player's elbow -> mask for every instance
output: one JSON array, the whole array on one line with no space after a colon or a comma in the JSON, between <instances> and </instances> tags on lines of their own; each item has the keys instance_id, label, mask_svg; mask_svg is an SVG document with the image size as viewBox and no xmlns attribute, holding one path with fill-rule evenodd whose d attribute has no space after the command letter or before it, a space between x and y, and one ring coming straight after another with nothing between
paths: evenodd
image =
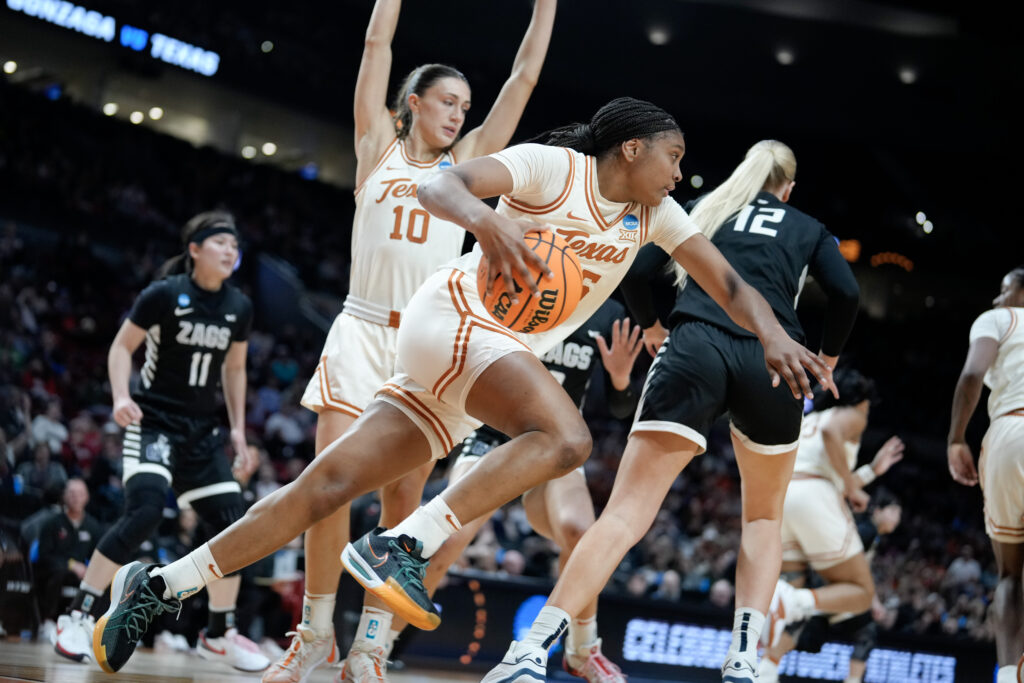
<instances>
[{"instance_id":1,"label":"player's elbow","mask_svg":"<svg viewBox=\"0 0 1024 683\"><path fill-rule=\"evenodd\" d=\"M530 68L525 65L521 65L514 69L508 81L509 85L525 88L531 91L535 88L539 80L540 70Z\"/></svg>"},{"instance_id":2,"label":"player's elbow","mask_svg":"<svg viewBox=\"0 0 1024 683\"><path fill-rule=\"evenodd\" d=\"M438 208L441 197L445 194L444 187L446 184L452 182L452 178L457 178L453 172L445 170L433 175L421 184L417 190L417 198L423 207L432 213Z\"/></svg>"}]
</instances>

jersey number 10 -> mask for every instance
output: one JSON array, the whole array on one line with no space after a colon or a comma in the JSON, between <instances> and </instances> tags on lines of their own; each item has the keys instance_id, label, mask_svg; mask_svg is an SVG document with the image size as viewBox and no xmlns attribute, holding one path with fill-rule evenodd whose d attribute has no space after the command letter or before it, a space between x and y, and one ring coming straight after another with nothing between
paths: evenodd
<instances>
[{"instance_id":1,"label":"jersey number 10","mask_svg":"<svg viewBox=\"0 0 1024 683\"><path fill-rule=\"evenodd\" d=\"M409 213L405 234L408 241L420 244L426 242L430 216L428 212L422 209L412 209ZM393 231L389 234L390 239L397 240L402 240L402 229L404 206L396 206L394 210L395 218Z\"/></svg>"}]
</instances>

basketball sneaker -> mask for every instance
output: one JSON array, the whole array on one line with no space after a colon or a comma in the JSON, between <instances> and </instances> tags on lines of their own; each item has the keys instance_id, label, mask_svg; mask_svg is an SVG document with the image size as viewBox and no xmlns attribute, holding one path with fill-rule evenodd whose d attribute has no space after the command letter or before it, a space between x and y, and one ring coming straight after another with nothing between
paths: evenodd
<instances>
[{"instance_id":1,"label":"basketball sneaker","mask_svg":"<svg viewBox=\"0 0 1024 683\"><path fill-rule=\"evenodd\" d=\"M620 668L601 653L601 639L598 639L595 643L588 647L578 649L574 654L567 653L563 658L563 667L570 675L584 679L590 683L625 683L626 679Z\"/></svg>"},{"instance_id":2,"label":"basketball sneaker","mask_svg":"<svg viewBox=\"0 0 1024 683\"><path fill-rule=\"evenodd\" d=\"M481 683L533 683L546 681L547 651L541 647L513 641L503 660L482 679Z\"/></svg>"},{"instance_id":3,"label":"basketball sneaker","mask_svg":"<svg viewBox=\"0 0 1024 683\"><path fill-rule=\"evenodd\" d=\"M260 652L259 647L250 640L242 635L234 628L230 628L225 632L224 636L212 638L206 636L206 629L200 631L196 647L197 652L201 658L211 661L217 661L238 670L246 672L253 672L262 671L270 665L270 660Z\"/></svg>"},{"instance_id":4,"label":"basketball sneaker","mask_svg":"<svg viewBox=\"0 0 1024 683\"><path fill-rule=\"evenodd\" d=\"M724 665L722 671L722 683L759 683L758 675L754 666L751 662L738 656L733 656Z\"/></svg>"},{"instance_id":5,"label":"basketball sneaker","mask_svg":"<svg viewBox=\"0 0 1024 683\"><path fill-rule=\"evenodd\" d=\"M93 633L92 648L95 661L106 672L115 673L125 665L154 618L166 612L179 613L182 606L179 599L165 599L150 587L151 578L150 571L158 565L152 564L148 565L135 561L124 566L116 573L111 589L111 604L109 609L97 622Z\"/></svg>"},{"instance_id":6,"label":"basketball sneaker","mask_svg":"<svg viewBox=\"0 0 1024 683\"><path fill-rule=\"evenodd\" d=\"M805 620L812 616L814 611L813 596L808 600L801 592L810 595L809 591L795 588L783 579L779 579L769 607L767 624L761 635L761 642L767 647L773 647L778 644L787 625L795 624Z\"/></svg>"},{"instance_id":7,"label":"basketball sneaker","mask_svg":"<svg viewBox=\"0 0 1024 683\"><path fill-rule=\"evenodd\" d=\"M70 614L61 615L57 622L57 638L54 648L56 653L68 659L78 662L83 662L92 658L92 641L95 622L93 617L77 610L73 610Z\"/></svg>"},{"instance_id":8,"label":"basketball sneaker","mask_svg":"<svg viewBox=\"0 0 1024 683\"><path fill-rule=\"evenodd\" d=\"M381 536L383 529L378 527L353 543L349 543L342 552L341 559L344 566L365 589L386 603L391 610L410 624L424 630L433 630L441 623L440 616L423 584L423 580L428 563L422 556L422 542L404 534L397 537Z\"/></svg>"},{"instance_id":9,"label":"basketball sneaker","mask_svg":"<svg viewBox=\"0 0 1024 683\"><path fill-rule=\"evenodd\" d=\"M304 683L314 670L325 662L334 663L339 659L333 629L325 635L319 635L311 628L299 624L296 631L287 633L292 636L292 643L280 658L271 664L261 679L262 683Z\"/></svg>"},{"instance_id":10,"label":"basketball sneaker","mask_svg":"<svg viewBox=\"0 0 1024 683\"><path fill-rule=\"evenodd\" d=\"M339 680L346 683L388 683L387 674L387 653L383 647L378 646L368 649L352 647L346 659Z\"/></svg>"}]
</instances>

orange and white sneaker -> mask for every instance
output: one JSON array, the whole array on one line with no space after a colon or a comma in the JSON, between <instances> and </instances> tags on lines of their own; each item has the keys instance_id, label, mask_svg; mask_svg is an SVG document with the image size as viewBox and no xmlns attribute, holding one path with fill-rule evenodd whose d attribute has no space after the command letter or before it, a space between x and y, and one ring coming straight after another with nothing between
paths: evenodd
<instances>
[{"instance_id":1,"label":"orange and white sneaker","mask_svg":"<svg viewBox=\"0 0 1024 683\"><path fill-rule=\"evenodd\" d=\"M367 649L353 647L350 651L337 681L347 683L387 683L387 654L384 648L379 646Z\"/></svg>"},{"instance_id":2,"label":"orange and white sneaker","mask_svg":"<svg viewBox=\"0 0 1024 683\"><path fill-rule=\"evenodd\" d=\"M592 645L582 648L575 653L566 653L563 659L563 667L571 675L584 679L590 683L625 683L626 677L618 666L601 653L601 639L597 639Z\"/></svg>"},{"instance_id":3,"label":"orange and white sneaker","mask_svg":"<svg viewBox=\"0 0 1024 683\"><path fill-rule=\"evenodd\" d=\"M292 642L289 648L275 661L268 668L261 679L262 683L304 683L313 671L323 663L335 663L339 656L333 631L326 635L317 637L316 631L300 624L295 631L286 634L292 636Z\"/></svg>"}]
</instances>

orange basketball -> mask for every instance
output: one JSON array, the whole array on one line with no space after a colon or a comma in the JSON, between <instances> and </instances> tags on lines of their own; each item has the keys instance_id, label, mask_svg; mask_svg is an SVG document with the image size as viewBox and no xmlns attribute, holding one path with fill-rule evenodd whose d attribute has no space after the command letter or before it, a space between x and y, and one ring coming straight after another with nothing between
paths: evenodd
<instances>
[{"instance_id":1,"label":"orange basketball","mask_svg":"<svg viewBox=\"0 0 1024 683\"><path fill-rule=\"evenodd\" d=\"M480 299L493 318L514 332L533 333L546 331L565 321L572 313L582 297L582 270L575 251L554 231L530 231L524 237L527 244L545 262L552 273L552 278L547 278L539 268L531 267L531 274L540 291L539 296L534 294L524 295L530 291L523 282L515 281L514 288L519 294L519 303L512 303L511 296L503 289L499 274L489 295L485 295L488 264L486 255L482 256L478 269L477 283Z\"/></svg>"}]
</instances>

